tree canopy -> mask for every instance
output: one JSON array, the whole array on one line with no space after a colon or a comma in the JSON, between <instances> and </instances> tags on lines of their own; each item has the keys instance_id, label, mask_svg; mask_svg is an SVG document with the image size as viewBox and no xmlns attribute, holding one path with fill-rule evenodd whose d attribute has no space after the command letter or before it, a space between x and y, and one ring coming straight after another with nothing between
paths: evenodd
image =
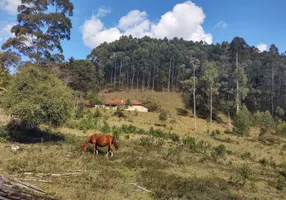
<instances>
[{"instance_id":1,"label":"tree canopy","mask_svg":"<svg viewBox=\"0 0 286 200\"><path fill-rule=\"evenodd\" d=\"M44 70L36 66L29 65L20 68L18 72L14 76L0 100L1 106L10 114L14 114L18 115L21 121L26 127L30 128L39 124L59 125L64 123L71 117L73 108L72 99L73 99L72 92L69 88L67 88L57 76L50 71Z\"/></svg>"},{"instance_id":2,"label":"tree canopy","mask_svg":"<svg viewBox=\"0 0 286 200\"><path fill-rule=\"evenodd\" d=\"M73 5L70 0L51 0L47 1L29 0L22 0L21 4L18 8L17 25L13 26L11 32L16 36L9 39L2 45L2 49L29 57L34 63L41 63L50 61L54 62L63 60L63 51L60 40L66 39L70 40L70 34L72 26L71 20L67 17L73 15Z\"/></svg>"}]
</instances>

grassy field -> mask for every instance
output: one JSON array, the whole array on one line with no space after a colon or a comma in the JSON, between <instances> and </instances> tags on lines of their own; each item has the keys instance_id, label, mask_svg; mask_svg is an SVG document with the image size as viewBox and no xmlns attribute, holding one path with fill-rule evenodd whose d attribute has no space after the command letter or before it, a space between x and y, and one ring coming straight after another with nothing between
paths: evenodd
<instances>
[{"instance_id":1,"label":"grassy field","mask_svg":"<svg viewBox=\"0 0 286 200\"><path fill-rule=\"evenodd\" d=\"M89 134L100 131L96 130L81 131L74 128L63 127L59 128L41 127L45 132L43 143L36 139L22 143L12 141L25 141L25 133L22 139L10 133L10 142L1 138L0 149L0 174L36 185L45 191L51 196L57 199L286 199L286 138L271 136L271 143L263 143L258 140L258 131L253 129L248 137L241 137L225 133L227 127L226 122L221 124L215 123L210 131L208 123L202 119L198 119L198 130L195 132L193 118L186 116L177 116L176 108L184 108L180 94L174 93L131 92L106 93L100 94L102 99L117 98L129 98L141 100L150 99L157 102L161 108L170 112L168 120L164 123L159 120L159 113L144 113L124 112L125 118L112 117L112 110L100 111L103 119L108 123L115 126L130 125L146 130L152 129L161 130L164 134L171 132L180 136L180 141L176 142L162 137L156 137L144 134L122 133L117 135L119 142L119 150L115 151L113 158L105 158L106 148L101 148L98 156L92 155L91 147L85 155L81 151L81 145ZM15 152L10 149L12 145L17 145L21 148ZM2 128L2 132L7 131Z\"/></svg>"}]
</instances>

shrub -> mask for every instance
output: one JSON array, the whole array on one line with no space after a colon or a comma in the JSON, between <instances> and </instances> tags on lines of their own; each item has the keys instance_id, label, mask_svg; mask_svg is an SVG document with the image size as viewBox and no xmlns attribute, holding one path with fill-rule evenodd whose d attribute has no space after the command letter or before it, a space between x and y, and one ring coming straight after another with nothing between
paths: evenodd
<instances>
[{"instance_id":1,"label":"shrub","mask_svg":"<svg viewBox=\"0 0 286 200\"><path fill-rule=\"evenodd\" d=\"M231 176L229 182L235 185L240 185L244 186L247 180L249 180L251 178L252 172L249 166L244 164L244 165L236 169L235 174L234 176Z\"/></svg>"},{"instance_id":2,"label":"shrub","mask_svg":"<svg viewBox=\"0 0 286 200\"><path fill-rule=\"evenodd\" d=\"M159 119L161 121L166 121L168 117L168 115L167 111L164 111L164 110L160 112Z\"/></svg>"},{"instance_id":3,"label":"shrub","mask_svg":"<svg viewBox=\"0 0 286 200\"><path fill-rule=\"evenodd\" d=\"M75 118L78 119L82 118L84 114L84 106L83 102L80 102L76 107Z\"/></svg>"},{"instance_id":4,"label":"shrub","mask_svg":"<svg viewBox=\"0 0 286 200\"><path fill-rule=\"evenodd\" d=\"M225 146L225 145L222 144L218 146L213 148L212 154L211 155L216 158L220 157L224 157L224 156L227 152L227 150Z\"/></svg>"},{"instance_id":5,"label":"shrub","mask_svg":"<svg viewBox=\"0 0 286 200\"><path fill-rule=\"evenodd\" d=\"M89 101L90 105L94 106L95 105L101 105L102 103L102 102L97 96L98 93L96 92L94 92L87 97L87 98Z\"/></svg>"},{"instance_id":6,"label":"shrub","mask_svg":"<svg viewBox=\"0 0 286 200\"><path fill-rule=\"evenodd\" d=\"M7 90L1 98L3 108L10 114L17 114L22 124L29 128L33 127L40 124L56 125L60 125L68 121L72 114L73 109L72 98L72 91L61 82L53 72L42 69L40 67L33 65L29 65L19 69Z\"/></svg>"},{"instance_id":7,"label":"shrub","mask_svg":"<svg viewBox=\"0 0 286 200\"><path fill-rule=\"evenodd\" d=\"M286 122L284 121L283 121L279 123L276 129L276 134L283 136L286 136Z\"/></svg>"},{"instance_id":8,"label":"shrub","mask_svg":"<svg viewBox=\"0 0 286 200\"><path fill-rule=\"evenodd\" d=\"M264 135L265 134L275 127L275 122L269 111L265 111L267 112L256 112L253 116L254 121L254 125L259 126L261 129L260 135Z\"/></svg>"},{"instance_id":9,"label":"shrub","mask_svg":"<svg viewBox=\"0 0 286 200\"><path fill-rule=\"evenodd\" d=\"M242 153L241 157L243 160L246 159L250 159L251 157L251 153L249 152L247 152L243 154Z\"/></svg>"},{"instance_id":10,"label":"shrub","mask_svg":"<svg viewBox=\"0 0 286 200\"><path fill-rule=\"evenodd\" d=\"M120 134L121 136L122 131L120 127L113 127L112 129L112 133L114 137L118 140L120 139Z\"/></svg>"},{"instance_id":11,"label":"shrub","mask_svg":"<svg viewBox=\"0 0 286 200\"><path fill-rule=\"evenodd\" d=\"M280 118L283 118L285 113L283 109L281 107L277 106L275 111L275 115Z\"/></svg>"},{"instance_id":12,"label":"shrub","mask_svg":"<svg viewBox=\"0 0 286 200\"><path fill-rule=\"evenodd\" d=\"M189 112L186 110L181 108L177 108L177 115L182 116L188 116Z\"/></svg>"},{"instance_id":13,"label":"shrub","mask_svg":"<svg viewBox=\"0 0 286 200\"><path fill-rule=\"evenodd\" d=\"M101 132L105 134L111 132L111 128L107 122L105 121L104 120L103 125L101 128Z\"/></svg>"},{"instance_id":14,"label":"shrub","mask_svg":"<svg viewBox=\"0 0 286 200\"><path fill-rule=\"evenodd\" d=\"M245 135L249 133L250 125L251 127L251 115L247 108L244 105L242 109L239 113L237 113L234 119L234 133L235 133L242 136L243 135Z\"/></svg>"},{"instance_id":15,"label":"shrub","mask_svg":"<svg viewBox=\"0 0 286 200\"><path fill-rule=\"evenodd\" d=\"M202 140L198 142L197 141L195 138L191 137L188 137L183 140L183 144L188 147L191 151L196 152L207 152L205 151L211 148L211 147L210 143L206 142L207 141Z\"/></svg>"},{"instance_id":16,"label":"shrub","mask_svg":"<svg viewBox=\"0 0 286 200\"><path fill-rule=\"evenodd\" d=\"M286 177L285 177L281 175L278 177L276 188L279 190L283 190L286 186Z\"/></svg>"}]
</instances>

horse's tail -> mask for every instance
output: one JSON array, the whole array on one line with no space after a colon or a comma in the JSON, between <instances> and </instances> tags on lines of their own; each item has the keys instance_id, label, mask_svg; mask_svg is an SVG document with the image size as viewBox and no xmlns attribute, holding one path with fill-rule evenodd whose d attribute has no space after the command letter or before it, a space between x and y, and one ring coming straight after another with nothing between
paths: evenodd
<instances>
[{"instance_id":1,"label":"horse's tail","mask_svg":"<svg viewBox=\"0 0 286 200\"><path fill-rule=\"evenodd\" d=\"M117 151L118 148L118 144L115 137L113 135L113 137L112 143Z\"/></svg>"}]
</instances>

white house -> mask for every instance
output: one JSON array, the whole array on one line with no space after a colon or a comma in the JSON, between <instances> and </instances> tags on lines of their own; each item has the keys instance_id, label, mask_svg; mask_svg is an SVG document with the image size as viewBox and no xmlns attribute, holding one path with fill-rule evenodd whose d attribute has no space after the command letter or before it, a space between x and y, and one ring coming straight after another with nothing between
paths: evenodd
<instances>
[{"instance_id":1,"label":"white house","mask_svg":"<svg viewBox=\"0 0 286 200\"><path fill-rule=\"evenodd\" d=\"M130 101L130 105L127 105L127 101L123 100L106 100L104 104L106 109L116 109L120 106L122 106L124 110L136 111L134 110L136 110L140 112L148 112L148 108L147 108L140 102L136 100L132 100Z\"/></svg>"}]
</instances>

